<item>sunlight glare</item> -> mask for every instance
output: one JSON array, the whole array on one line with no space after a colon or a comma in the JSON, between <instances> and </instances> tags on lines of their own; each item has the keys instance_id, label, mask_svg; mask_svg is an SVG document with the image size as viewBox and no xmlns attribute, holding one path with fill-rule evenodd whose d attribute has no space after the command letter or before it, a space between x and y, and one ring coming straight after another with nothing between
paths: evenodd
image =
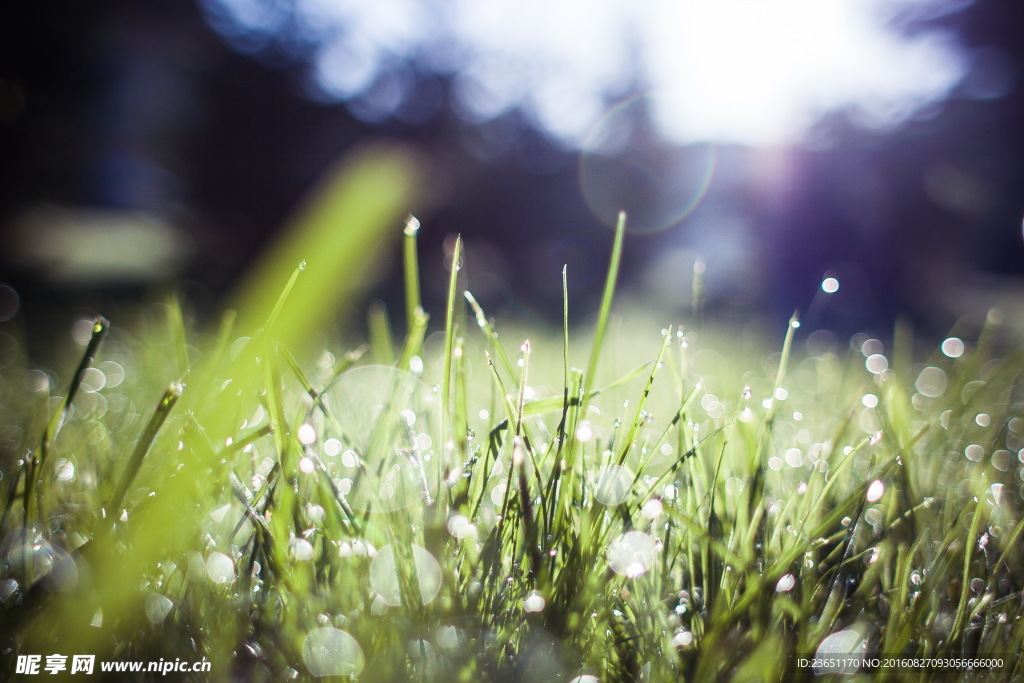
<instances>
[{"instance_id":1,"label":"sunlight glare","mask_svg":"<svg viewBox=\"0 0 1024 683\"><path fill-rule=\"evenodd\" d=\"M778 0L769 4L758 0L654 0L644 3L619 3L612 0L490 0L455 0L440 10L424 0L392 0L338 5L320 0L296 2L302 26L318 26L310 56L313 90L320 99L352 101L355 114L379 120L413 108L410 71L393 65L415 60L419 69L452 79L456 113L471 123L483 123L516 108L567 148L578 149L614 102L637 93L637 84L653 100L651 115L662 135L674 143L718 141L763 146L796 142L823 113L847 107L863 126L891 129L944 97L967 73L967 58L948 35L932 29L901 37L885 23L883 11L890 16L907 6L924 11L938 0L900 0L894 4L856 0ZM255 11L255 0L205 0L207 21L239 51L254 53L274 40L287 45L289 23L273 13Z\"/></svg>"}]
</instances>

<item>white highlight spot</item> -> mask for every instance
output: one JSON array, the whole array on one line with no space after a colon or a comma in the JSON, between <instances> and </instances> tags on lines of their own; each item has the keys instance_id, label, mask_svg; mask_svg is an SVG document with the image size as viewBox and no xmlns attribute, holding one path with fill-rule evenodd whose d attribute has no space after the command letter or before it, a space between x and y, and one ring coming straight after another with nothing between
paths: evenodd
<instances>
[{"instance_id":1,"label":"white highlight spot","mask_svg":"<svg viewBox=\"0 0 1024 683\"><path fill-rule=\"evenodd\" d=\"M317 436L314 428L311 424L305 423L298 428L297 434L300 442L304 445L310 445L316 442Z\"/></svg>"},{"instance_id":2,"label":"white highlight spot","mask_svg":"<svg viewBox=\"0 0 1024 683\"><path fill-rule=\"evenodd\" d=\"M607 559L612 570L619 574L631 578L641 575L650 569L656 559L657 547L653 539L645 533L633 530L621 535L612 541L607 550Z\"/></svg>"},{"instance_id":3,"label":"white highlight spot","mask_svg":"<svg viewBox=\"0 0 1024 683\"><path fill-rule=\"evenodd\" d=\"M958 358L962 356L965 351L965 343L959 338L955 337L951 337L944 340L941 345L941 349L944 355L951 358Z\"/></svg>"},{"instance_id":4,"label":"white highlight spot","mask_svg":"<svg viewBox=\"0 0 1024 683\"><path fill-rule=\"evenodd\" d=\"M523 607L525 612L533 613L542 611L546 605L545 599L539 593L531 593L524 601Z\"/></svg>"},{"instance_id":5,"label":"white highlight spot","mask_svg":"<svg viewBox=\"0 0 1024 683\"><path fill-rule=\"evenodd\" d=\"M226 584L235 581L235 569L233 560L223 553L215 552L208 557L205 564L207 576L215 583L220 584Z\"/></svg>"}]
</instances>

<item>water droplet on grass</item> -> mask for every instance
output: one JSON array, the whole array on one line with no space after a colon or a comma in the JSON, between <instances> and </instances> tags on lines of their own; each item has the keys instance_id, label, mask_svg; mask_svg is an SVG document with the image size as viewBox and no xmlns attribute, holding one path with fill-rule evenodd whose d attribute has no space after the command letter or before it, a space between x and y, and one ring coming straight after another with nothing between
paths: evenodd
<instances>
[{"instance_id":1,"label":"water droplet on grass","mask_svg":"<svg viewBox=\"0 0 1024 683\"><path fill-rule=\"evenodd\" d=\"M336 676L356 676L364 669L365 659L359 643L347 632L330 627L312 629L307 635L303 644L303 660L312 675L317 677Z\"/></svg>"},{"instance_id":2,"label":"water droplet on grass","mask_svg":"<svg viewBox=\"0 0 1024 683\"><path fill-rule=\"evenodd\" d=\"M404 234L410 237L415 236L418 232L421 226L420 222L414 215L409 215L406 219L404 229Z\"/></svg>"}]
</instances>

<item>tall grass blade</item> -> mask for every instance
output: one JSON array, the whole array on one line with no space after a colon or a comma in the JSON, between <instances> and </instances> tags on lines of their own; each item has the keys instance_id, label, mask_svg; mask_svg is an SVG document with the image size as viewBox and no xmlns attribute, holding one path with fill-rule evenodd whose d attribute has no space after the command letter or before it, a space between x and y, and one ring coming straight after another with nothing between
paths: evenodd
<instances>
[{"instance_id":1,"label":"tall grass blade","mask_svg":"<svg viewBox=\"0 0 1024 683\"><path fill-rule=\"evenodd\" d=\"M587 393L591 391L595 383L600 354L609 317L617 281L622 255L622 249L626 223L626 212L620 212L617 223L610 261L607 273L596 325L592 347L586 373L583 380L584 394L584 401L579 413L586 414Z\"/></svg>"},{"instance_id":2,"label":"tall grass blade","mask_svg":"<svg viewBox=\"0 0 1024 683\"><path fill-rule=\"evenodd\" d=\"M159 431L176 403L184 391L184 385L180 382L172 382L165 391L158 406L151 416L126 464L121 476L108 505L108 509L112 515L117 515L121 509L128 489L137 476L145 457L149 451Z\"/></svg>"}]
</instances>

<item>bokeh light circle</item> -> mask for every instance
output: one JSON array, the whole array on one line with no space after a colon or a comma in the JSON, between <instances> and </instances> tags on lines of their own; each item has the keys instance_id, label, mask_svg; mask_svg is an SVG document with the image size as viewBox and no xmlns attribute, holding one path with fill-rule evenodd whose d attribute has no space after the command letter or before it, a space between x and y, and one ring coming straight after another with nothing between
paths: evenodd
<instances>
[{"instance_id":1,"label":"bokeh light circle","mask_svg":"<svg viewBox=\"0 0 1024 683\"><path fill-rule=\"evenodd\" d=\"M303 659L311 674L316 677L337 676L356 676L363 670L365 661L362 649L354 637L342 630L330 627L312 629L307 635L303 644Z\"/></svg>"},{"instance_id":2,"label":"bokeh light circle","mask_svg":"<svg viewBox=\"0 0 1024 683\"><path fill-rule=\"evenodd\" d=\"M652 567L656 559L657 547L653 539L648 535L642 532L634 530L620 535L610 543L607 552L607 558L610 568L616 573L631 578L642 575Z\"/></svg>"},{"instance_id":3,"label":"bokeh light circle","mask_svg":"<svg viewBox=\"0 0 1024 683\"><path fill-rule=\"evenodd\" d=\"M345 498L355 510L390 511L434 499L451 465L442 457L438 442L439 401L432 391L413 374L388 366L365 366L343 373L324 393L324 404L330 416L318 430L324 440L333 438L340 442L341 455L324 456L329 475L343 464L355 466L345 470L345 477L352 481Z\"/></svg>"},{"instance_id":4,"label":"bokeh light circle","mask_svg":"<svg viewBox=\"0 0 1024 683\"><path fill-rule=\"evenodd\" d=\"M611 464L604 467L595 475L592 484L595 498L602 504L609 507L619 505L627 499L631 491L635 475L630 469L624 466Z\"/></svg>"},{"instance_id":5,"label":"bokeh light circle","mask_svg":"<svg viewBox=\"0 0 1024 683\"><path fill-rule=\"evenodd\" d=\"M412 574L411 569L415 568L415 585L419 594L413 601L420 605L429 604L437 595L441 587L443 578L441 568L437 560L425 549L417 545L399 546L388 544L378 551L370 564L369 573L370 584L388 607L399 607L406 603L403 588L412 588L412 581L406 582L401 579L400 572Z\"/></svg>"},{"instance_id":6,"label":"bokeh light circle","mask_svg":"<svg viewBox=\"0 0 1024 683\"><path fill-rule=\"evenodd\" d=\"M716 146L710 143L695 144L684 147L669 147L658 138L649 115L653 105L649 96L637 96L616 104L598 121L582 145L579 162L579 183L582 195L592 213L607 226L614 227L622 210L627 213L627 231L649 233L661 232L679 223L693 212L705 197L714 176L717 158Z\"/></svg>"}]
</instances>

